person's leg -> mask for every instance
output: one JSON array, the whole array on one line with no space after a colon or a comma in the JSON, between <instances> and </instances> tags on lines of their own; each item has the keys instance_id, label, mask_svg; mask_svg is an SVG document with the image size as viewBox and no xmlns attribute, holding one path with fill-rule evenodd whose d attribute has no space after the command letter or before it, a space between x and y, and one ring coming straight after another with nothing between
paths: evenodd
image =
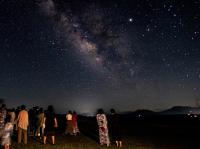
<instances>
[{"instance_id":1,"label":"person's leg","mask_svg":"<svg viewBox=\"0 0 200 149\"><path fill-rule=\"evenodd\" d=\"M116 143L117 148L119 146L119 142L118 141L115 141Z\"/></svg>"},{"instance_id":2,"label":"person's leg","mask_svg":"<svg viewBox=\"0 0 200 149\"><path fill-rule=\"evenodd\" d=\"M119 146L122 147L122 141L119 141Z\"/></svg>"},{"instance_id":3,"label":"person's leg","mask_svg":"<svg viewBox=\"0 0 200 149\"><path fill-rule=\"evenodd\" d=\"M73 135L76 135L75 127L73 125Z\"/></svg>"},{"instance_id":4,"label":"person's leg","mask_svg":"<svg viewBox=\"0 0 200 149\"><path fill-rule=\"evenodd\" d=\"M71 120L69 124L69 129L70 135L73 135L73 124Z\"/></svg>"},{"instance_id":5,"label":"person's leg","mask_svg":"<svg viewBox=\"0 0 200 149\"><path fill-rule=\"evenodd\" d=\"M44 144L46 144L47 134L48 134L46 128L44 128L43 143Z\"/></svg>"},{"instance_id":6,"label":"person's leg","mask_svg":"<svg viewBox=\"0 0 200 149\"><path fill-rule=\"evenodd\" d=\"M107 134L106 132L105 136L107 140L107 147L111 146L110 145L110 140L109 135L107 130Z\"/></svg>"},{"instance_id":7,"label":"person's leg","mask_svg":"<svg viewBox=\"0 0 200 149\"><path fill-rule=\"evenodd\" d=\"M55 144L55 136L51 136L52 142L52 144Z\"/></svg>"},{"instance_id":8,"label":"person's leg","mask_svg":"<svg viewBox=\"0 0 200 149\"><path fill-rule=\"evenodd\" d=\"M8 145L6 143L4 146L4 149L8 149Z\"/></svg>"},{"instance_id":9,"label":"person's leg","mask_svg":"<svg viewBox=\"0 0 200 149\"><path fill-rule=\"evenodd\" d=\"M23 129L22 128L23 136L24 144L27 144L27 130Z\"/></svg>"},{"instance_id":10,"label":"person's leg","mask_svg":"<svg viewBox=\"0 0 200 149\"><path fill-rule=\"evenodd\" d=\"M43 143L46 144L46 142L47 136L45 134L43 138Z\"/></svg>"},{"instance_id":11,"label":"person's leg","mask_svg":"<svg viewBox=\"0 0 200 149\"><path fill-rule=\"evenodd\" d=\"M43 134L42 127L40 127L40 135L42 138Z\"/></svg>"},{"instance_id":12,"label":"person's leg","mask_svg":"<svg viewBox=\"0 0 200 149\"><path fill-rule=\"evenodd\" d=\"M6 143L3 147L3 149L7 149L7 145Z\"/></svg>"},{"instance_id":13,"label":"person's leg","mask_svg":"<svg viewBox=\"0 0 200 149\"><path fill-rule=\"evenodd\" d=\"M110 141L108 139L107 143L107 147L111 146L110 145Z\"/></svg>"},{"instance_id":14,"label":"person's leg","mask_svg":"<svg viewBox=\"0 0 200 149\"><path fill-rule=\"evenodd\" d=\"M18 129L18 144L22 143L21 142L22 136L22 130L19 126Z\"/></svg>"},{"instance_id":15,"label":"person's leg","mask_svg":"<svg viewBox=\"0 0 200 149\"><path fill-rule=\"evenodd\" d=\"M43 135L42 131L42 127L39 128L40 137L38 138L42 139Z\"/></svg>"}]
</instances>

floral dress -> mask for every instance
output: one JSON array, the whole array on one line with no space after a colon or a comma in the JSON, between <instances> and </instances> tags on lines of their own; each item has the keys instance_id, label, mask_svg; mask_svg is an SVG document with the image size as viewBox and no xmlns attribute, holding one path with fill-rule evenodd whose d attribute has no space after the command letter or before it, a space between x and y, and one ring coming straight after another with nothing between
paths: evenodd
<instances>
[{"instance_id":1,"label":"floral dress","mask_svg":"<svg viewBox=\"0 0 200 149\"><path fill-rule=\"evenodd\" d=\"M109 145L110 143L107 124L107 119L105 114L97 114L96 119L97 117L97 121L99 128L99 134L100 144L102 145L104 144Z\"/></svg>"},{"instance_id":2,"label":"floral dress","mask_svg":"<svg viewBox=\"0 0 200 149\"><path fill-rule=\"evenodd\" d=\"M7 123L6 124L3 131L2 138L2 144L1 142L2 146L6 145L10 145L11 143L11 137L13 130L13 124L9 122Z\"/></svg>"},{"instance_id":3,"label":"floral dress","mask_svg":"<svg viewBox=\"0 0 200 149\"><path fill-rule=\"evenodd\" d=\"M0 109L0 130L4 129L5 120L6 116L6 110L2 109Z\"/></svg>"}]
</instances>

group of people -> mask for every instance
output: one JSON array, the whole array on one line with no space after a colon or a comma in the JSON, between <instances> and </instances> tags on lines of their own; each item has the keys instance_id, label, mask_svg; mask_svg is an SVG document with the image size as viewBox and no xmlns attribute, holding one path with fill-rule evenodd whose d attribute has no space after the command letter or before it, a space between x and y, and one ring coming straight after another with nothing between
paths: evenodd
<instances>
[{"instance_id":1,"label":"group of people","mask_svg":"<svg viewBox=\"0 0 200 149\"><path fill-rule=\"evenodd\" d=\"M11 142L11 138L13 131L16 131L18 144L22 143L27 144L28 134L35 137L39 137L44 144L46 144L47 136L51 136L51 142L54 146L55 142L55 131L58 126L58 122L53 106L51 105L48 106L47 110L44 111L43 108L35 107L28 111L25 105L18 107L17 110L13 109L10 110L6 109L6 105L2 104L0 107L0 134L1 144L5 149L9 149ZM96 116L99 129L99 136L100 144L102 145L106 144L108 147L110 144L110 136L119 148L122 146L122 142L121 137L119 126L119 118L114 109L110 109L111 115L108 122L107 118L103 110L104 109L99 109ZM76 135L80 133L77 122L77 113L74 111L68 111L66 115L66 125L65 134L73 135L77 136Z\"/></svg>"},{"instance_id":2,"label":"group of people","mask_svg":"<svg viewBox=\"0 0 200 149\"><path fill-rule=\"evenodd\" d=\"M121 135L120 130L119 116L114 109L112 109L110 110L111 114L109 119L107 120L106 114L104 113L103 109L99 109L96 116L97 121L99 128L99 137L100 145L105 145L110 146L110 137L108 136L111 136L112 141L115 142L116 146L118 147L122 147L122 139Z\"/></svg>"},{"instance_id":3,"label":"group of people","mask_svg":"<svg viewBox=\"0 0 200 149\"><path fill-rule=\"evenodd\" d=\"M47 106L49 107L44 112L43 108L35 107L34 107L28 111L25 105L23 105L17 108L17 110L14 109L10 110L6 109L6 105L2 104L0 107L0 134L1 144L5 149L9 149L9 147L11 143L11 137L13 132L15 131L17 135L17 140L20 145L22 142L27 145L27 141L28 135L36 137L39 137L43 143L44 144L46 144L47 136L51 137L52 144L55 144L55 133L57 126L58 128L58 123L54 109L52 105ZM66 120L67 124L66 129L66 134L75 135L77 135L79 132L77 121L77 115L75 111L71 112L70 110L66 115Z\"/></svg>"},{"instance_id":4,"label":"group of people","mask_svg":"<svg viewBox=\"0 0 200 149\"><path fill-rule=\"evenodd\" d=\"M68 134L72 135L76 135L80 133L78 128L77 119L77 114L74 110L72 114L72 111L68 111L68 113L66 115L67 124L65 134L67 135Z\"/></svg>"}]
</instances>

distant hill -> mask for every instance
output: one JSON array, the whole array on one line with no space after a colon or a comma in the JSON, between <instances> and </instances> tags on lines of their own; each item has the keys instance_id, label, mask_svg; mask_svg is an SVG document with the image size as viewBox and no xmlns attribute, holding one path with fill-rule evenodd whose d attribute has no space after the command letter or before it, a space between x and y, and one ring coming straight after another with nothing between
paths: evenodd
<instances>
[{"instance_id":1,"label":"distant hill","mask_svg":"<svg viewBox=\"0 0 200 149\"><path fill-rule=\"evenodd\" d=\"M136 117L141 116L147 116L162 115L180 115L185 114L183 115L188 114L200 114L200 108L196 107L184 106L175 106L171 108L160 112L156 112L149 110L144 109L140 109L135 111L129 111L121 113L123 115L127 115Z\"/></svg>"},{"instance_id":2,"label":"distant hill","mask_svg":"<svg viewBox=\"0 0 200 149\"><path fill-rule=\"evenodd\" d=\"M127 111L119 113L121 115L129 117L141 117L145 116L149 117L147 116L163 115L178 115L195 114L200 114L200 106L198 109L198 107L182 106L175 106L171 108L160 112L156 112L151 110L143 109L139 109L135 111ZM95 116L95 114L87 113L83 113L80 115L84 116L91 117Z\"/></svg>"},{"instance_id":3,"label":"distant hill","mask_svg":"<svg viewBox=\"0 0 200 149\"><path fill-rule=\"evenodd\" d=\"M142 115L148 116L149 115L155 115L157 113L155 112L150 110L142 109L138 109L140 110L136 110L134 113L137 115L141 114Z\"/></svg>"},{"instance_id":4,"label":"distant hill","mask_svg":"<svg viewBox=\"0 0 200 149\"><path fill-rule=\"evenodd\" d=\"M184 106L175 106L171 108L163 111L158 113L161 114L166 115L170 115L185 114L200 114L200 108L196 107Z\"/></svg>"},{"instance_id":5,"label":"distant hill","mask_svg":"<svg viewBox=\"0 0 200 149\"><path fill-rule=\"evenodd\" d=\"M158 114L157 113L153 111L144 109L138 109L140 110L132 111L133 112L129 111L121 113L123 115L131 116L135 117L150 116Z\"/></svg>"}]
</instances>

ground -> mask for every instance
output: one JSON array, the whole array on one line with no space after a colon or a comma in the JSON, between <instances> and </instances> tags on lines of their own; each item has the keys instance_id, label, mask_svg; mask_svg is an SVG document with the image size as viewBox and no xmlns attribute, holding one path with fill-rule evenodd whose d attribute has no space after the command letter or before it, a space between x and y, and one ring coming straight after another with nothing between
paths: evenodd
<instances>
[{"instance_id":1,"label":"ground","mask_svg":"<svg viewBox=\"0 0 200 149\"><path fill-rule=\"evenodd\" d=\"M123 149L198 149L195 147L198 143L198 138L191 138L190 140L182 138L181 139L176 137L166 137L168 138L162 137L143 136L141 137L124 137L123 142L124 144ZM56 145L52 145L50 142L45 145L43 145L39 139L34 139L33 137L29 137L29 141L27 145L22 145L24 144L18 145L15 139L13 142L11 146L11 149L94 149L107 148L106 146L102 147L94 140L88 137L83 135L75 136L71 136L57 135L56 140ZM116 148L113 143L108 149L112 149Z\"/></svg>"}]
</instances>

